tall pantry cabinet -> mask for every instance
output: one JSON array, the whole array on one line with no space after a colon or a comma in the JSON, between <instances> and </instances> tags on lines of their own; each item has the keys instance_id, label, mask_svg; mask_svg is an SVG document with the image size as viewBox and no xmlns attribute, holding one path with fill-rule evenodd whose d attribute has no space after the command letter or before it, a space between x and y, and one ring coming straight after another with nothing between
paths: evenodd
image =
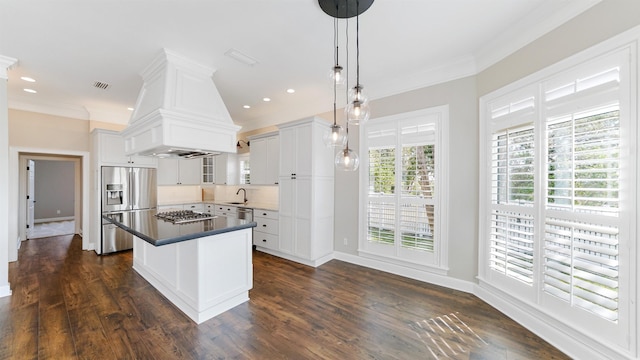
<instances>
[{"instance_id":1,"label":"tall pantry cabinet","mask_svg":"<svg viewBox=\"0 0 640 360\"><path fill-rule=\"evenodd\" d=\"M323 143L323 134L329 130L329 124L320 118L312 117L284 124L278 126L280 143L279 190L279 251L283 257L311 266L318 266L331 259L333 250L334 180L333 149Z\"/></svg>"}]
</instances>

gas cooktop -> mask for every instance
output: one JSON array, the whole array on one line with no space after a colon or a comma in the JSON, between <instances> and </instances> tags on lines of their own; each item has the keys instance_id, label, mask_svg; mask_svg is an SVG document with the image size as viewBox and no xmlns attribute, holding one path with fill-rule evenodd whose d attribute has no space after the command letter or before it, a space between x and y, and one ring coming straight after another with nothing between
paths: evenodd
<instances>
[{"instance_id":1,"label":"gas cooktop","mask_svg":"<svg viewBox=\"0 0 640 360\"><path fill-rule=\"evenodd\" d=\"M174 224L180 224L201 221L212 219L218 217L208 213L195 212L191 210L178 210L176 211L172 211L157 213L155 216L160 219L170 222Z\"/></svg>"}]
</instances>

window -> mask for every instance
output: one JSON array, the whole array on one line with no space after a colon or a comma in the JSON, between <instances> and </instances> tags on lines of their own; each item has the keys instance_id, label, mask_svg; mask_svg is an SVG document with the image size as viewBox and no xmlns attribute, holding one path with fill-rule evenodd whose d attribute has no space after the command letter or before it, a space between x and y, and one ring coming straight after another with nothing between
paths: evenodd
<instances>
[{"instance_id":1,"label":"window","mask_svg":"<svg viewBox=\"0 0 640 360\"><path fill-rule=\"evenodd\" d=\"M448 109L446 106L369 121L363 129L363 164L362 177L364 193L364 202L360 249L361 255L380 257L396 261L412 263L416 266L443 267L446 263L446 246L443 246L446 231L442 199L446 191L446 146L441 139L446 138Z\"/></svg>"},{"instance_id":2,"label":"window","mask_svg":"<svg viewBox=\"0 0 640 360\"><path fill-rule=\"evenodd\" d=\"M635 171L638 160L630 145L637 143L635 124L629 119L632 109L630 77L630 49L625 49L555 72L525 85L499 91L481 99L482 160L487 166L481 166L481 178L480 275L482 281L530 304L534 304L554 318L590 333L598 333L609 341L622 344L630 337L623 335L629 327L630 309L633 299L632 254L624 251L636 237L634 227L629 226L636 217L636 192Z\"/></svg>"},{"instance_id":3,"label":"window","mask_svg":"<svg viewBox=\"0 0 640 360\"><path fill-rule=\"evenodd\" d=\"M247 154L242 154L244 155L240 155L238 159L239 163L240 177L239 183L242 184L250 184L250 166L249 155Z\"/></svg>"}]
</instances>

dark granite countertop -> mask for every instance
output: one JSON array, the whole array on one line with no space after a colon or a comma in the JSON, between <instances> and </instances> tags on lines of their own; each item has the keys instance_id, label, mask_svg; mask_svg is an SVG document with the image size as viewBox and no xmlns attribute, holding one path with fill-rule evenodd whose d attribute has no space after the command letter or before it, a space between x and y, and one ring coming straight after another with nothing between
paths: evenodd
<instances>
[{"instance_id":1,"label":"dark granite countertop","mask_svg":"<svg viewBox=\"0 0 640 360\"><path fill-rule=\"evenodd\" d=\"M233 218L229 218L222 216L218 216L213 219L181 224L175 224L156 218L156 210L141 210L129 213L128 219L119 219L103 215L103 219L108 222L112 223L132 234L155 246L160 246L228 232L255 227L257 224L251 221Z\"/></svg>"}]
</instances>

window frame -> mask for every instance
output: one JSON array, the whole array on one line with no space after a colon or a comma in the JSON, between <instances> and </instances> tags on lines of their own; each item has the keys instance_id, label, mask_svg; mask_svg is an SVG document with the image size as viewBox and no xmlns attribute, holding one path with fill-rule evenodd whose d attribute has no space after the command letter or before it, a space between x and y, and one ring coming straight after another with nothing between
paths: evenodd
<instances>
[{"instance_id":1,"label":"window frame","mask_svg":"<svg viewBox=\"0 0 640 360\"><path fill-rule=\"evenodd\" d=\"M448 233L449 219L447 206L449 194L449 105L444 105L435 107L378 118L370 120L359 129L360 141L359 151L360 159L360 197L358 254L363 257L434 273L446 275L448 268ZM398 137L399 123L419 123L424 118L427 122L436 124L435 139L435 178L436 190L431 201L435 204L434 223L434 252L420 252L402 248L401 244L394 244L393 250L367 241L367 221L369 198L369 145L367 137L367 130L374 126L380 126L384 127L390 124L394 124L396 143L396 149L399 144ZM395 212L399 214L400 210L396 209L402 195L394 193L391 199L396 207ZM401 164L396 163L396 184L398 178L402 177ZM402 157L402 152L398 155L396 151L396 157ZM411 199L405 199L405 201L412 203Z\"/></svg>"},{"instance_id":2,"label":"window frame","mask_svg":"<svg viewBox=\"0 0 640 360\"><path fill-rule=\"evenodd\" d=\"M599 334L598 342L612 344L627 351L636 346L635 338L637 321L636 295L638 279L636 262L639 256L637 252L637 229L634 223L638 221L638 172L640 161L636 144L640 138L637 123L637 107L639 102L637 89L640 64L636 61L637 47L636 40L603 47L596 47L558 63L495 91L480 98L480 129L479 226L479 262L478 277L481 287L498 293L507 298L517 307L520 302L547 314L556 321L583 334ZM581 72L590 67L595 68L608 59L617 57L624 70L619 84L620 122L625 118L628 135L624 140L624 148L620 151L631 160L624 164L626 177L625 196L620 196L621 202L626 202L626 209L619 223L619 230L626 233L619 241L619 285L618 322L615 323L567 305L544 291L544 260L545 254L544 239L545 223L552 218L554 211L546 208L547 179L546 162L548 139L546 135L549 117L543 108L544 84L558 82L563 77L571 77L574 72ZM491 163L491 139L495 124L491 116L493 103L506 100L524 92L535 96L538 109L535 121L536 166L535 191L537 195L535 209L535 231L534 280L532 285L528 286L498 274L490 269L489 239L488 235L492 200L490 167Z\"/></svg>"}]
</instances>

